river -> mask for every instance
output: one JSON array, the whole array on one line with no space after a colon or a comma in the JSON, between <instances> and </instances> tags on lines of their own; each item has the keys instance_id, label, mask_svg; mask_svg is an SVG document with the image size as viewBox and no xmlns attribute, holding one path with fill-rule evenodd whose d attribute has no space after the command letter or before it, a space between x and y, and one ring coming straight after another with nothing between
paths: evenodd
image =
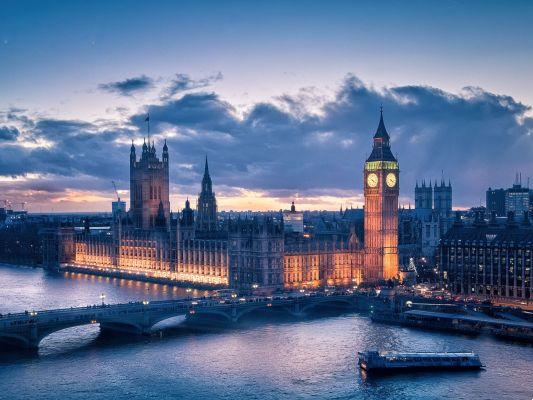
<instances>
[{"instance_id":1,"label":"river","mask_svg":"<svg viewBox=\"0 0 533 400\"><path fill-rule=\"evenodd\" d=\"M419 330L373 323L364 314L346 313L310 317L304 320L249 320L235 327L211 329L194 329L183 326L178 318L163 325L163 335L149 338L102 337L96 325L72 328L57 332L42 340L38 353L4 352L0 354L0 399L181 399L443 399L531 399L533 395L533 346L503 341L488 337L475 337ZM39 269L0 265L0 313L97 304L103 292L107 303L176 298L188 295L185 289L155 284L69 273L54 274ZM373 348L395 350L476 351L486 366L486 370L469 372L421 373L375 378L365 376L356 365L356 352ZM205 291L193 291L191 295L203 296Z\"/></svg>"}]
</instances>

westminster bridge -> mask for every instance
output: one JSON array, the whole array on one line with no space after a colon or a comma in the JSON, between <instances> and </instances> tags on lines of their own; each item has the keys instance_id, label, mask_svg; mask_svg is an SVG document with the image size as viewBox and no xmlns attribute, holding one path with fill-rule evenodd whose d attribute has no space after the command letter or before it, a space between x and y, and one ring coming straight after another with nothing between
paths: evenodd
<instances>
[{"instance_id":1,"label":"westminster bridge","mask_svg":"<svg viewBox=\"0 0 533 400\"><path fill-rule=\"evenodd\" d=\"M101 331L108 331L139 335L150 335L154 325L167 319L182 315L189 319L221 320L234 323L247 314L262 311L283 311L295 316L303 316L312 309L318 306L340 307L351 309L358 307L358 295L352 293L322 294L315 293L311 296L297 296L283 295L267 297L244 297L229 300L212 297L199 299L192 298L175 300L134 302L119 304L107 304L9 314L0 315L0 344L28 349L37 349L42 339L55 332L72 327L91 324L99 324Z\"/></svg>"}]
</instances>

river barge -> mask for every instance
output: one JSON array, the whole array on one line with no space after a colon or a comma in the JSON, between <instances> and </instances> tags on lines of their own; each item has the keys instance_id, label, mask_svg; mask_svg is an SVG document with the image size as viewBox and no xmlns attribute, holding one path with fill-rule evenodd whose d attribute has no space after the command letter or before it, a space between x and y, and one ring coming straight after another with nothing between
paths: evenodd
<instances>
[{"instance_id":1,"label":"river barge","mask_svg":"<svg viewBox=\"0 0 533 400\"><path fill-rule=\"evenodd\" d=\"M460 352L456 353L420 352L407 353L393 352L366 351L368 352L358 352L360 368L368 372L379 372L383 373L420 370L440 370L444 369L451 370L465 370L480 369L483 367L480 361L479 356L471 352Z\"/></svg>"}]
</instances>

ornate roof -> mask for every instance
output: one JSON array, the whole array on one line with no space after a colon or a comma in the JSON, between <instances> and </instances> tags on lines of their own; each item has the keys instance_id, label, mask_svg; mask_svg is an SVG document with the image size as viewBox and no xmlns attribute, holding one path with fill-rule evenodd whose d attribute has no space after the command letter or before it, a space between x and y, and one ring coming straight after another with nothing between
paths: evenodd
<instances>
[{"instance_id":1,"label":"ornate roof","mask_svg":"<svg viewBox=\"0 0 533 400\"><path fill-rule=\"evenodd\" d=\"M383 118L383 110L381 109L380 121L376 132L374 136L374 143L372 152L366 161L397 161L391 151L390 146L390 138L385 126Z\"/></svg>"}]
</instances>

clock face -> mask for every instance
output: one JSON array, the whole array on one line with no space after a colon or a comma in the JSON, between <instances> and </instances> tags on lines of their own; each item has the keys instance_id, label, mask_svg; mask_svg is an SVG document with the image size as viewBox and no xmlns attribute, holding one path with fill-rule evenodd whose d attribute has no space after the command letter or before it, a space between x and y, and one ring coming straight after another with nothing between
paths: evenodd
<instances>
[{"instance_id":1,"label":"clock face","mask_svg":"<svg viewBox=\"0 0 533 400\"><path fill-rule=\"evenodd\" d=\"M372 188L376 187L378 184L378 176L374 173L370 173L367 177L367 185Z\"/></svg>"},{"instance_id":2,"label":"clock face","mask_svg":"<svg viewBox=\"0 0 533 400\"><path fill-rule=\"evenodd\" d=\"M387 186L392 188L393 187L395 186L397 181L396 176L394 173L388 173L386 177L386 182Z\"/></svg>"}]
</instances>

